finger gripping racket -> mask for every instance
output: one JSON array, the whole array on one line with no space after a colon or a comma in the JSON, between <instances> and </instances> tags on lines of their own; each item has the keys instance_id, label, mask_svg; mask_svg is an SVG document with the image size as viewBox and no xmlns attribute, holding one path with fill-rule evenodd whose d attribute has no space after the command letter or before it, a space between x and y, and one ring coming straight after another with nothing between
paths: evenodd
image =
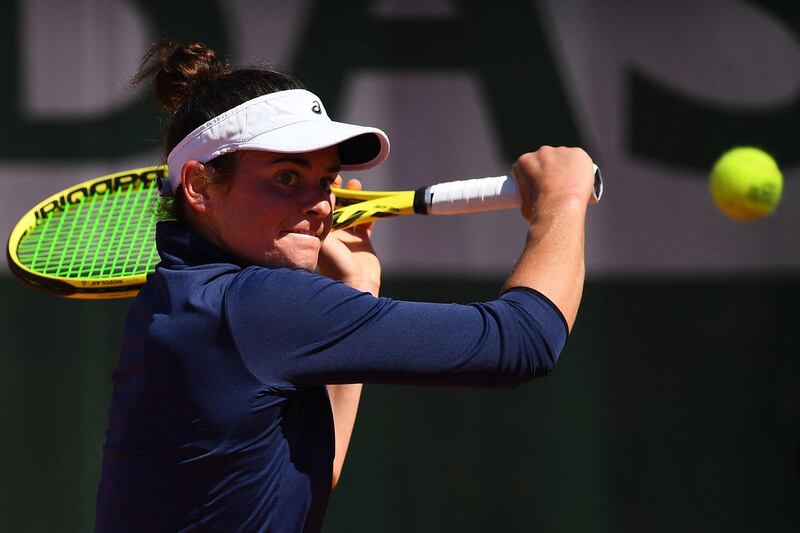
<instances>
[{"instance_id":1,"label":"finger gripping racket","mask_svg":"<svg viewBox=\"0 0 800 533\"><path fill-rule=\"evenodd\" d=\"M157 166L124 171L83 182L57 193L38 204L24 215L14 228L8 240L7 253L9 267L14 275L28 285L60 296L82 299L102 299L134 296L145 282L147 274L153 272L159 259L155 244L155 203L158 197L156 181L166 177L167 167ZM520 201L515 182L506 176L441 183L413 191L355 191L333 188L338 200L333 216L335 230L387 217L411 214L453 214L519 207ZM602 178L596 169L594 195L598 200L602 194Z\"/></svg>"}]
</instances>

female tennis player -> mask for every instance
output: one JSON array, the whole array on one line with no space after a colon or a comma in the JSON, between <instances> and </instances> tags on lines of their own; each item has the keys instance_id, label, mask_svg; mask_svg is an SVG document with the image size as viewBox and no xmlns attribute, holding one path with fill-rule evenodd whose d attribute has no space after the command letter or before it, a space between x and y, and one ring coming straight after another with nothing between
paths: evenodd
<instances>
[{"instance_id":1,"label":"female tennis player","mask_svg":"<svg viewBox=\"0 0 800 533\"><path fill-rule=\"evenodd\" d=\"M405 302L379 297L380 265L370 243L370 227L330 232L334 199L330 188L341 170L364 170L380 164L388 155L389 140L379 129L331 121L320 99L283 72L267 69L233 69L199 43L185 46L157 45L147 53L137 80L153 79L157 97L170 116L165 140L169 177L160 184L167 221L159 222L156 239L161 261L131 307L116 372L97 505L98 531L320 531L332 485L338 480L358 407L361 382L478 387L509 387L551 372L577 314L584 278L584 218L591 197L594 173L591 159L580 148L543 148L520 157L512 169L523 195L523 216L535 214L522 255L497 300L469 305Z\"/></svg>"}]
</instances>

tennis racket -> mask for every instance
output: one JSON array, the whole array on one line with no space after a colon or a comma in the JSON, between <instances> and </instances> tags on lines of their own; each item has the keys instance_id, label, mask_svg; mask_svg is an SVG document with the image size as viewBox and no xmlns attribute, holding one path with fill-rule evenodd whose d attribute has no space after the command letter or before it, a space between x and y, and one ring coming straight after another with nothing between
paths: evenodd
<instances>
[{"instance_id":1,"label":"tennis racket","mask_svg":"<svg viewBox=\"0 0 800 533\"><path fill-rule=\"evenodd\" d=\"M158 196L156 182L166 178L167 166L155 166L120 172L84 182L55 194L41 202L23 216L10 234L7 250L10 271L27 285L61 296L82 299L104 299L134 296L145 282L147 274L154 271L159 259L155 244L155 225L154 204ZM333 216L333 228L340 229L392 216L415 214L443 215L513 208L521 205L515 180L505 176L440 183L412 191L355 191L334 187L337 201ZM594 197L599 200L602 194L603 184L599 169L595 166Z\"/></svg>"}]
</instances>

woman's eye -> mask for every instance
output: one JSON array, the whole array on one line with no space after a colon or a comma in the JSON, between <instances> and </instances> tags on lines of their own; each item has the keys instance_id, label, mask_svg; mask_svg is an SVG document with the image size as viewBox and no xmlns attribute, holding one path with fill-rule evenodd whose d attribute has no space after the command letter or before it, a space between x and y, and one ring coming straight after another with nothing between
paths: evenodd
<instances>
[{"instance_id":1,"label":"woman's eye","mask_svg":"<svg viewBox=\"0 0 800 533\"><path fill-rule=\"evenodd\" d=\"M292 172L284 172L276 176L276 181L282 185L287 186L291 186L297 183L298 177L296 173Z\"/></svg>"}]
</instances>

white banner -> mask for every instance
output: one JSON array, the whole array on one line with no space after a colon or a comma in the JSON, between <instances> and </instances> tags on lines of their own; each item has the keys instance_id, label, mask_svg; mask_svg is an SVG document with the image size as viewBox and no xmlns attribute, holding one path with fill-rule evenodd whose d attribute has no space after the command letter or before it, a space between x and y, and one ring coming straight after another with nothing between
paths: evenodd
<instances>
[{"instance_id":1,"label":"white banner","mask_svg":"<svg viewBox=\"0 0 800 533\"><path fill-rule=\"evenodd\" d=\"M800 151L794 152L800 129L800 48L797 31L800 21L781 18L781 13L737 0L657 1L646 2L571 0L524 2L503 14L476 26L476 9L454 2L366 1L348 9L376 25L373 31L353 32L346 19L331 26L324 3L241 0L209 5L223 14L210 20L201 11L178 16L200 41L215 23L224 29L233 62L324 66L337 72L338 94L328 95L315 86L336 119L376 125L389 133L393 152L385 165L360 176L368 189L406 189L440 181L506 173L513 161L508 151L531 141L530 149L563 138L576 138L602 168L607 187L602 204L590 209L587 244L588 271L591 276L775 273L796 272L800 267L798 165ZM157 145L133 127L129 135L101 121L146 99L145 90L128 91L126 85L148 45L165 34L154 17L159 12L147 2L28 0L17 5L17 49L10 51L18 76L5 82L16 87L16 125L5 132L6 148L0 161L0 231L6 236L24 211L48 195L72 183L114 171L161 162ZM430 219L411 217L377 223L374 237L387 273L423 273L503 274L509 271L525 238L525 223L518 213L504 212ZM775 149L786 178L783 200L774 215L753 223L732 222L717 211L708 193L707 174L720 148L740 141ZM444 28L451 51L442 51L426 42L427 28ZM320 31L353 47L353 54L315 45ZM675 114L648 105L649 98L664 93L675 101ZM100 141L70 149L72 122L76 138L101 133ZM406 53L389 29L420 27L419 35L404 34ZM318 66L311 77L323 85L331 80ZM519 27L531 32L531 48L519 39ZM683 114L710 118L675 125ZM116 135L103 142L105 127ZM515 106L521 118L512 124ZM464 53L448 65L447 57ZM569 128L554 132L561 121ZM513 98L498 96L506 89Z\"/></svg>"}]
</instances>

